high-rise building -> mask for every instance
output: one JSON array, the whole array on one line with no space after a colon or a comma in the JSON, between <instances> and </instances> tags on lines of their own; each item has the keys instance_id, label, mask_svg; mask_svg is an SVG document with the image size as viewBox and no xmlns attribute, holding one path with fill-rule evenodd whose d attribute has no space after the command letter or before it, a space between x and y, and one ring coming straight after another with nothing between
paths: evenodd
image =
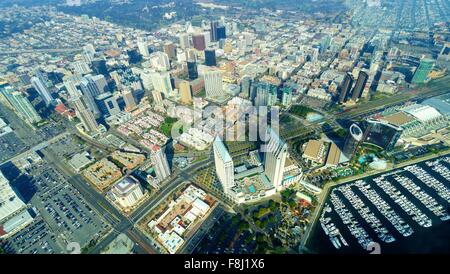
<instances>
[{"instance_id":1,"label":"high-rise building","mask_svg":"<svg viewBox=\"0 0 450 274\"><path fill-rule=\"evenodd\" d=\"M71 100L75 108L77 117L79 118L82 124L85 131L89 134L95 134L99 132L99 129L98 124L92 112L87 108L83 102L80 97L72 97Z\"/></svg>"},{"instance_id":2,"label":"high-rise building","mask_svg":"<svg viewBox=\"0 0 450 274\"><path fill-rule=\"evenodd\" d=\"M143 37L139 37L137 41L137 45L140 53L143 57L148 57L150 54L148 47L147 41Z\"/></svg>"},{"instance_id":3,"label":"high-rise building","mask_svg":"<svg viewBox=\"0 0 450 274\"><path fill-rule=\"evenodd\" d=\"M105 116L110 116L118 114L121 110L118 103L116 96L109 92L98 95L95 99L96 104L101 113Z\"/></svg>"},{"instance_id":4,"label":"high-rise building","mask_svg":"<svg viewBox=\"0 0 450 274\"><path fill-rule=\"evenodd\" d=\"M96 51L93 45L92 44L88 44L83 47L83 54L86 62L87 62L91 63L94 59Z\"/></svg>"},{"instance_id":5,"label":"high-rise building","mask_svg":"<svg viewBox=\"0 0 450 274\"><path fill-rule=\"evenodd\" d=\"M53 101L54 100L47 86L45 80L41 77L35 76L31 78L31 83L34 88L38 93L43 100L44 102L47 106L51 104Z\"/></svg>"},{"instance_id":6,"label":"high-rise building","mask_svg":"<svg viewBox=\"0 0 450 274\"><path fill-rule=\"evenodd\" d=\"M82 75L87 74L91 72L91 70L87 62L83 61L77 61L72 63L72 68L73 66L74 71Z\"/></svg>"},{"instance_id":7,"label":"high-rise building","mask_svg":"<svg viewBox=\"0 0 450 274\"><path fill-rule=\"evenodd\" d=\"M277 86L274 85L269 83L264 82L260 82L256 84L256 96L254 101L254 105L259 107L260 106L271 106L277 103Z\"/></svg>"},{"instance_id":8,"label":"high-rise building","mask_svg":"<svg viewBox=\"0 0 450 274\"><path fill-rule=\"evenodd\" d=\"M167 159L166 154L163 149L159 146L155 144L152 148L151 158L155 173L159 182L163 181L171 175L171 171L169 165L169 163Z\"/></svg>"},{"instance_id":9,"label":"high-rise building","mask_svg":"<svg viewBox=\"0 0 450 274\"><path fill-rule=\"evenodd\" d=\"M219 40L218 37L217 33L217 29L219 26L219 22L215 21L211 21L210 24L210 33L211 41L213 42L217 42Z\"/></svg>"},{"instance_id":10,"label":"high-rise building","mask_svg":"<svg viewBox=\"0 0 450 274\"><path fill-rule=\"evenodd\" d=\"M206 46L205 37L203 34L196 34L192 36L193 47L198 50L201 51L205 50Z\"/></svg>"},{"instance_id":11,"label":"high-rise building","mask_svg":"<svg viewBox=\"0 0 450 274\"><path fill-rule=\"evenodd\" d=\"M217 65L216 61L216 57L215 50L213 49L209 49L205 50L205 65L208 66L215 66Z\"/></svg>"},{"instance_id":12,"label":"high-rise building","mask_svg":"<svg viewBox=\"0 0 450 274\"><path fill-rule=\"evenodd\" d=\"M206 93L207 97L212 99L217 98L223 98L225 95L223 88L222 75L221 71L217 70L209 70L204 73L204 81Z\"/></svg>"},{"instance_id":13,"label":"high-rise building","mask_svg":"<svg viewBox=\"0 0 450 274\"><path fill-rule=\"evenodd\" d=\"M170 75L168 72L161 72L157 73L157 72L151 74L152 81L154 89L158 91L163 94L165 98L166 98L173 93L173 89L171 84Z\"/></svg>"},{"instance_id":14,"label":"high-rise building","mask_svg":"<svg viewBox=\"0 0 450 274\"><path fill-rule=\"evenodd\" d=\"M344 77L344 79L340 86L340 91L339 102L342 103L346 102L347 98L352 87L353 82L353 78L350 73L346 73Z\"/></svg>"},{"instance_id":15,"label":"high-rise building","mask_svg":"<svg viewBox=\"0 0 450 274\"><path fill-rule=\"evenodd\" d=\"M136 101L133 94L132 90L128 88L125 88L122 93L122 96L124 100L126 106L126 110L131 110L135 108L137 106Z\"/></svg>"},{"instance_id":16,"label":"high-rise building","mask_svg":"<svg viewBox=\"0 0 450 274\"><path fill-rule=\"evenodd\" d=\"M170 59L176 59L176 55L177 49L176 45L172 43L166 43L164 46L164 51Z\"/></svg>"},{"instance_id":17,"label":"high-rise building","mask_svg":"<svg viewBox=\"0 0 450 274\"><path fill-rule=\"evenodd\" d=\"M225 193L230 194L231 187L235 186L234 175L234 166L233 161L228 151L219 136L217 136L214 141L213 146L215 166L217 177L222 186Z\"/></svg>"},{"instance_id":18,"label":"high-rise building","mask_svg":"<svg viewBox=\"0 0 450 274\"><path fill-rule=\"evenodd\" d=\"M30 123L36 123L41 121L42 119L36 111L33 106L27 98L20 92L14 90L12 86L8 85L5 85L0 88L0 92L3 96L8 102L15 112L23 119Z\"/></svg>"},{"instance_id":19,"label":"high-rise building","mask_svg":"<svg viewBox=\"0 0 450 274\"><path fill-rule=\"evenodd\" d=\"M150 55L150 61L153 67L159 70L164 71L169 71L170 69L170 61L168 56L166 53L157 51L159 52L155 52Z\"/></svg>"},{"instance_id":20,"label":"high-rise building","mask_svg":"<svg viewBox=\"0 0 450 274\"><path fill-rule=\"evenodd\" d=\"M218 26L216 30L217 32L217 40L226 39L226 30L225 26L221 25L223 26Z\"/></svg>"},{"instance_id":21,"label":"high-rise building","mask_svg":"<svg viewBox=\"0 0 450 274\"><path fill-rule=\"evenodd\" d=\"M279 190L283 188L283 176L286 159L288 155L288 150L287 143L281 140L277 133L273 129L269 128L267 132L269 138L268 142L265 147L264 158L264 172L267 177L276 189Z\"/></svg>"},{"instance_id":22,"label":"high-rise building","mask_svg":"<svg viewBox=\"0 0 450 274\"><path fill-rule=\"evenodd\" d=\"M432 70L434 66L434 60L430 59L422 59L419 66L416 70L412 79L412 83L415 84L421 84L426 83L429 79L428 75L429 75Z\"/></svg>"},{"instance_id":23,"label":"high-rise building","mask_svg":"<svg viewBox=\"0 0 450 274\"><path fill-rule=\"evenodd\" d=\"M94 115L94 116L98 117L100 114L100 112L94 98L98 96L104 92L99 89L99 87L94 80L91 75L84 76L80 83L80 86L82 93L83 100L84 102Z\"/></svg>"},{"instance_id":24,"label":"high-rise building","mask_svg":"<svg viewBox=\"0 0 450 274\"><path fill-rule=\"evenodd\" d=\"M189 81L181 81L179 85L179 86L181 101L184 104L192 104L193 99L192 98L191 88L190 85Z\"/></svg>"},{"instance_id":25,"label":"high-rise building","mask_svg":"<svg viewBox=\"0 0 450 274\"><path fill-rule=\"evenodd\" d=\"M292 88L286 87L282 89L282 104L283 106L287 106L291 104L292 100Z\"/></svg>"},{"instance_id":26,"label":"high-rise building","mask_svg":"<svg viewBox=\"0 0 450 274\"><path fill-rule=\"evenodd\" d=\"M360 71L354 88L352 94L352 100L355 101L360 98L362 94L367 83L369 77L367 73L363 71Z\"/></svg>"},{"instance_id":27,"label":"high-rise building","mask_svg":"<svg viewBox=\"0 0 450 274\"><path fill-rule=\"evenodd\" d=\"M179 38L180 40L180 46L182 49L186 49L190 47L190 39L188 34L181 34Z\"/></svg>"},{"instance_id":28,"label":"high-rise building","mask_svg":"<svg viewBox=\"0 0 450 274\"><path fill-rule=\"evenodd\" d=\"M363 137L364 134L361 128L356 124L352 124L349 129L349 133L346 138L342 151L347 158L350 159L352 158L356 151L358 146L362 141L364 136Z\"/></svg>"},{"instance_id":29,"label":"high-rise building","mask_svg":"<svg viewBox=\"0 0 450 274\"><path fill-rule=\"evenodd\" d=\"M198 78L197 62L190 60L188 61L187 62L188 76L189 80L194 80Z\"/></svg>"},{"instance_id":30,"label":"high-rise building","mask_svg":"<svg viewBox=\"0 0 450 274\"><path fill-rule=\"evenodd\" d=\"M240 84L241 92L246 98L250 98L250 91L252 83L252 81L251 77L247 76L244 76L241 80Z\"/></svg>"},{"instance_id":31,"label":"high-rise building","mask_svg":"<svg viewBox=\"0 0 450 274\"><path fill-rule=\"evenodd\" d=\"M155 89L152 90L152 95L153 99L156 104L161 104L163 100L161 93L161 92Z\"/></svg>"}]
</instances>

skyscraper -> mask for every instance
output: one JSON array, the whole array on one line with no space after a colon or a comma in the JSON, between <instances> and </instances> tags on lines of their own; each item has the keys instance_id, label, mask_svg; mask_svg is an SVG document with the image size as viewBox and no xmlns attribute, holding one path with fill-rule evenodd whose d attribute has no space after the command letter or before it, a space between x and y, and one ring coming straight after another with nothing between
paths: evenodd
<instances>
[{"instance_id":1,"label":"skyscraper","mask_svg":"<svg viewBox=\"0 0 450 274\"><path fill-rule=\"evenodd\" d=\"M164 53L166 53L170 59L175 59L176 57L176 50L177 48L175 44L171 43L166 43L164 46Z\"/></svg>"},{"instance_id":2,"label":"skyscraper","mask_svg":"<svg viewBox=\"0 0 450 274\"><path fill-rule=\"evenodd\" d=\"M187 61L188 76L189 80L194 80L198 78L198 76L197 63L195 61L191 60Z\"/></svg>"},{"instance_id":3,"label":"skyscraper","mask_svg":"<svg viewBox=\"0 0 450 274\"><path fill-rule=\"evenodd\" d=\"M181 100L182 103L185 104L192 104L192 96L191 89L189 81L181 81L179 85Z\"/></svg>"},{"instance_id":4,"label":"skyscraper","mask_svg":"<svg viewBox=\"0 0 450 274\"><path fill-rule=\"evenodd\" d=\"M122 95L126 106L126 110L131 110L135 108L137 104L136 103L134 96L131 89L127 88L126 87L123 91Z\"/></svg>"},{"instance_id":5,"label":"skyscraper","mask_svg":"<svg viewBox=\"0 0 450 274\"><path fill-rule=\"evenodd\" d=\"M367 73L363 71L360 71L354 88L352 94L352 100L355 101L360 98L362 94L367 82L369 77Z\"/></svg>"},{"instance_id":6,"label":"skyscraper","mask_svg":"<svg viewBox=\"0 0 450 274\"><path fill-rule=\"evenodd\" d=\"M342 103L346 102L348 95L353 83L353 78L350 73L346 73L344 77L344 79L342 83L341 82L340 91L339 102Z\"/></svg>"},{"instance_id":7,"label":"skyscraper","mask_svg":"<svg viewBox=\"0 0 450 274\"><path fill-rule=\"evenodd\" d=\"M352 124L349 129L349 133L346 138L342 151L347 158L350 159L352 158L358 146L363 139L363 132L361 128L356 124Z\"/></svg>"},{"instance_id":8,"label":"skyscraper","mask_svg":"<svg viewBox=\"0 0 450 274\"><path fill-rule=\"evenodd\" d=\"M217 98L221 98L225 96L223 89L222 75L221 71L217 70L211 70L205 72L204 77L205 88L207 97L212 99Z\"/></svg>"},{"instance_id":9,"label":"skyscraper","mask_svg":"<svg viewBox=\"0 0 450 274\"><path fill-rule=\"evenodd\" d=\"M214 141L213 146L215 166L217 177L221 184L225 193L230 194L231 188L235 185L234 178L234 166L233 161L228 151L219 136L217 136Z\"/></svg>"},{"instance_id":10,"label":"skyscraper","mask_svg":"<svg viewBox=\"0 0 450 274\"><path fill-rule=\"evenodd\" d=\"M148 47L147 42L143 37L139 37L137 41L137 45L140 53L143 57L148 57L150 53Z\"/></svg>"},{"instance_id":11,"label":"skyscraper","mask_svg":"<svg viewBox=\"0 0 450 274\"><path fill-rule=\"evenodd\" d=\"M157 51L159 52L155 52L150 55L150 61L153 67L159 70L164 71L169 71L170 69L170 61L168 56L166 53Z\"/></svg>"},{"instance_id":12,"label":"skyscraper","mask_svg":"<svg viewBox=\"0 0 450 274\"><path fill-rule=\"evenodd\" d=\"M193 46L196 49L200 51L201 51L205 50L206 46L205 38L203 34L196 34L192 36Z\"/></svg>"},{"instance_id":13,"label":"skyscraper","mask_svg":"<svg viewBox=\"0 0 450 274\"><path fill-rule=\"evenodd\" d=\"M101 113L105 116L110 116L118 114L121 110L118 103L116 96L109 92L98 95L95 99L96 104Z\"/></svg>"},{"instance_id":14,"label":"skyscraper","mask_svg":"<svg viewBox=\"0 0 450 274\"><path fill-rule=\"evenodd\" d=\"M205 50L205 65L208 66L216 66L216 57L215 50L213 49L209 49Z\"/></svg>"},{"instance_id":15,"label":"skyscraper","mask_svg":"<svg viewBox=\"0 0 450 274\"><path fill-rule=\"evenodd\" d=\"M216 30L217 32L217 40L226 39L226 30L225 26L221 25L223 26L218 26Z\"/></svg>"},{"instance_id":16,"label":"skyscraper","mask_svg":"<svg viewBox=\"0 0 450 274\"><path fill-rule=\"evenodd\" d=\"M241 80L240 84L241 92L245 97L250 98L250 91L252 83L252 79L248 76L244 76Z\"/></svg>"},{"instance_id":17,"label":"skyscraper","mask_svg":"<svg viewBox=\"0 0 450 274\"><path fill-rule=\"evenodd\" d=\"M0 93L4 96L18 116L30 123L36 123L41 121L42 119L36 111L33 106L27 98L20 92L14 90L12 86L6 85L0 88Z\"/></svg>"},{"instance_id":18,"label":"skyscraper","mask_svg":"<svg viewBox=\"0 0 450 274\"><path fill-rule=\"evenodd\" d=\"M218 41L217 29L219 25L219 22L215 21L211 21L210 24L211 41L214 42Z\"/></svg>"},{"instance_id":19,"label":"skyscraper","mask_svg":"<svg viewBox=\"0 0 450 274\"><path fill-rule=\"evenodd\" d=\"M277 133L270 128L267 133L269 138L268 142L265 148L264 161L264 172L275 188L279 190L283 188L283 177L285 162L288 154L288 150L287 143L281 140Z\"/></svg>"},{"instance_id":20,"label":"skyscraper","mask_svg":"<svg viewBox=\"0 0 450 274\"><path fill-rule=\"evenodd\" d=\"M181 34L179 38L180 40L180 46L182 49L186 49L190 47L190 42L189 35L187 34Z\"/></svg>"},{"instance_id":21,"label":"skyscraper","mask_svg":"<svg viewBox=\"0 0 450 274\"><path fill-rule=\"evenodd\" d=\"M167 158L165 153L161 147L157 145L152 146L151 159L158 181L161 182L171 175L171 172Z\"/></svg>"},{"instance_id":22,"label":"skyscraper","mask_svg":"<svg viewBox=\"0 0 450 274\"><path fill-rule=\"evenodd\" d=\"M71 100L75 108L77 117L79 118L82 124L85 131L89 134L93 135L99 132L98 125L98 124L92 112L87 108L83 102L80 97L72 97Z\"/></svg>"},{"instance_id":23,"label":"skyscraper","mask_svg":"<svg viewBox=\"0 0 450 274\"><path fill-rule=\"evenodd\" d=\"M173 93L173 90L170 79L170 76L168 72L162 72L158 73L152 73L151 76L152 81L154 89L158 91L163 94L164 94L164 97L168 97L169 95Z\"/></svg>"},{"instance_id":24,"label":"skyscraper","mask_svg":"<svg viewBox=\"0 0 450 274\"><path fill-rule=\"evenodd\" d=\"M35 76L31 78L31 83L34 88L38 93L43 100L46 105L48 106L49 105L53 102L53 98L47 86L46 85L45 80L41 77Z\"/></svg>"}]
</instances>

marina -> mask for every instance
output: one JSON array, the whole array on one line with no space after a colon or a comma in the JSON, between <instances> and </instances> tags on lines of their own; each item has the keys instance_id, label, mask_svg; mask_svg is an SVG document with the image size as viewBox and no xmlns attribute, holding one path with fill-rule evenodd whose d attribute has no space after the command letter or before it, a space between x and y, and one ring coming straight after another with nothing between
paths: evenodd
<instances>
[{"instance_id":1,"label":"marina","mask_svg":"<svg viewBox=\"0 0 450 274\"><path fill-rule=\"evenodd\" d=\"M320 253L369 253L370 247L374 244L380 244L383 253L421 253L433 251L440 252L449 252L450 216L450 157L446 156L411 165L386 173L347 183L332 188L325 203L317 225L308 246L308 251ZM429 235L437 236L431 241Z\"/></svg>"}]
</instances>

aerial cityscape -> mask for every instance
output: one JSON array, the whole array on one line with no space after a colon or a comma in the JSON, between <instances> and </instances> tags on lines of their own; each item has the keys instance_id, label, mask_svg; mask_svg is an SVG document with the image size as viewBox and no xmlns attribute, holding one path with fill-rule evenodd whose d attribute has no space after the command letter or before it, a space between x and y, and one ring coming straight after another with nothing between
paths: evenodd
<instances>
[{"instance_id":1,"label":"aerial cityscape","mask_svg":"<svg viewBox=\"0 0 450 274\"><path fill-rule=\"evenodd\" d=\"M0 3L0 226L0 254L179 254L450 254L450 1L445 0L116 0L5 0Z\"/></svg>"}]
</instances>

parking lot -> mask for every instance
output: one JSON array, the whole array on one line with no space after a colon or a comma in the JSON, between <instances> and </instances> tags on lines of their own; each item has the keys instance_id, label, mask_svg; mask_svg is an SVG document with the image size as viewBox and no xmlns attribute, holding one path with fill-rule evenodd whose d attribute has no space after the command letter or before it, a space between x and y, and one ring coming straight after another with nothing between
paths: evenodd
<instances>
[{"instance_id":1,"label":"parking lot","mask_svg":"<svg viewBox=\"0 0 450 274\"><path fill-rule=\"evenodd\" d=\"M58 253L65 252L67 244L71 242L75 242L79 243L81 247L88 245L92 240L100 237L110 229L109 224L87 204L76 189L70 185L62 175L44 161L26 169L27 174L26 178L31 178L31 182L34 186L30 203L37 211L39 215L33 224L21 231L18 235L20 236L24 231L29 231L29 235L21 237L28 239L25 241L17 241L11 238L11 247L17 252L34 253ZM33 226L39 226L44 232L35 232ZM40 245L48 246L48 249L36 247L43 247ZM20 194L31 196L28 193ZM45 224L38 224L43 221ZM50 242L48 245L44 242Z\"/></svg>"},{"instance_id":2,"label":"parking lot","mask_svg":"<svg viewBox=\"0 0 450 274\"><path fill-rule=\"evenodd\" d=\"M9 133L4 135L0 137L0 162L2 162L14 156L24 149L25 145L16 135L13 131Z\"/></svg>"}]
</instances>

